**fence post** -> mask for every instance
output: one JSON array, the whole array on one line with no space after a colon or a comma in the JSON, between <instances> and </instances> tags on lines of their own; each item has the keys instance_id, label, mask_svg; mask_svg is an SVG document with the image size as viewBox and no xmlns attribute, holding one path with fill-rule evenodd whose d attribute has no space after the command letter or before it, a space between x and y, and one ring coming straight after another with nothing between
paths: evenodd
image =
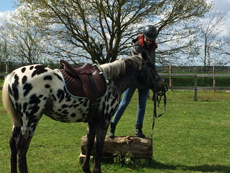
<instances>
[{"instance_id":1,"label":"fence post","mask_svg":"<svg viewBox=\"0 0 230 173\"><path fill-rule=\"evenodd\" d=\"M194 92L194 101L197 101L197 74L195 74L194 81L194 89L195 87Z\"/></svg>"},{"instance_id":2,"label":"fence post","mask_svg":"<svg viewBox=\"0 0 230 173\"><path fill-rule=\"evenodd\" d=\"M8 73L9 71L8 64L6 64L6 72L4 73Z\"/></svg>"},{"instance_id":3,"label":"fence post","mask_svg":"<svg viewBox=\"0 0 230 173\"><path fill-rule=\"evenodd\" d=\"M216 87L216 79L217 78L213 77L213 87ZM215 74L215 65L213 65L213 74ZM216 91L214 88L213 92L215 93Z\"/></svg>"},{"instance_id":4,"label":"fence post","mask_svg":"<svg viewBox=\"0 0 230 173\"><path fill-rule=\"evenodd\" d=\"M173 83L173 81L172 76L169 76L169 87L172 87ZM169 74L173 73L172 72L172 65L169 65ZM172 88L171 91L173 90Z\"/></svg>"}]
</instances>

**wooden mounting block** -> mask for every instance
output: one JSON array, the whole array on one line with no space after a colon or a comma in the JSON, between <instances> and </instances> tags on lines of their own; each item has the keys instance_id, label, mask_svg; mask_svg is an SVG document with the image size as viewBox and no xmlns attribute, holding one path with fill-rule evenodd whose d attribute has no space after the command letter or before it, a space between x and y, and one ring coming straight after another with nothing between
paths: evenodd
<instances>
[{"instance_id":1,"label":"wooden mounting block","mask_svg":"<svg viewBox=\"0 0 230 173\"><path fill-rule=\"evenodd\" d=\"M143 138L132 136L118 136L112 139L107 136L106 135L103 151L103 156L111 156L111 157L117 152L119 152L121 156L125 157L127 153L130 153L134 158L139 159L152 159L153 148L152 147L152 138L147 137ZM87 136L83 136L81 139L81 152L82 152L80 156L82 157L86 154L86 150ZM94 149L91 154L94 155Z\"/></svg>"}]
</instances>

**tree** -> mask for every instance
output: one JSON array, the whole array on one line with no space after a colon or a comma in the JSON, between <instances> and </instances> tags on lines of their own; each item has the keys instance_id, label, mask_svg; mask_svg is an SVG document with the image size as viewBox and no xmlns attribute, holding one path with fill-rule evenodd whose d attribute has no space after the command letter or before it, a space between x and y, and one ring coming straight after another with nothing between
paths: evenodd
<instances>
[{"instance_id":1,"label":"tree","mask_svg":"<svg viewBox=\"0 0 230 173\"><path fill-rule=\"evenodd\" d=\"M10 56L10 52L8 48L8 43L6 35L2 34L0 36L0 62L7 62L5 61L9 60ZM2 28L1 26L0 29L0 33L3 33Z\"/></svg>"},{"instance_id":2,"label":"tree","mask_svg":"<svg viewBox=\"0 0 230 173\"><path fill-rule=\"evenodd\" d=\"M38 63L41 59L41 54L45 51L45 47L42 43L43 41L42 39L43 35L40 31L39 27L34 23L31 21L35 21L36 16L34 16L29 5L25 6L17 9L16 13L13 13L10 19L10 21L5 20L5 22L2 28L1 29L1 33L2 37L4 37L7 43L8 50L11 54L11 58L14 60L23 64L31 64Z\"/></svg>"},{"instance_id":3,"label":"tree","mask_svg":"<svg viewBox=\"0 0 230 173\"><path fill-rule=\"evenodd\" d=\"M105 0L71 0L67 1L63 0L58 1L54 0L47 1L45 0L20 0L21 4L26 3L33 4L35 10L39 13L42 24L40 24L47 32L51 38L57 38L61 41L62 45L52 43L55 47L55 53L70 58L74 61L74 57L82 57L97 63L104 63L113 61L120 55L128 55L130 46L131 39L135 37L142 32L143 25L148 24L153 24L158 28L160 33L164 33L163 36L159 36L160 44L169 42L176 38L176 34L177 25L179 24L181 29L184 29L183 22L188 22L204 15L205 12L210 8L205 0L196 0L192 1L188 0L157 0L153 1L145 0L113 0L109 1ZM163 38L169 33L175 36L175 37L168 38L170 34L167 39ZM185 47L187 45L184 45L174 50L178 50Z\"/></svg>"},{"instance_id":4,"label":"tree","mask_svg":"<svg viewBox=\"0 0 230 173\"><path fill-rule=\"evenodd\" d=\"M206 73L208 72L208 68L211 64L215 65L219 64L220 65L221 60L217 57L220 57L221 51L221 45L223 41L224 37L220 37L220 33L223 31L221 29L225 22L224 16L219 13L220 12L216 12L209 15L208 15L199 22L200 26L199 28L200 30L199 34L197 35L201 50L203 50L203 53L201 53L201 57L200 58L203 63L204 68L204 72Z\"/></svg>"}]
</instances>

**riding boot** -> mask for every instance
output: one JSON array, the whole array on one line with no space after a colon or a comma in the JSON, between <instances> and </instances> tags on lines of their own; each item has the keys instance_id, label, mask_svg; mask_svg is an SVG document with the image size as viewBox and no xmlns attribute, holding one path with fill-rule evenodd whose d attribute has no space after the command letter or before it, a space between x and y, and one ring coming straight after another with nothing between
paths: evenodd
<instances>
[{"instance_id":1,"label":"riding boot","mask_svg":"<svg viewBox=\"0 0 230 173\"><path fill-rule=\"evenodd\" d=\"M142 131L142 124L136 124L136 130L134 136L141 137L145 137L145 136Z\"/></svg>"},{"instance_id":2,"label":"riding boot","mask_svg":"<svg viewBox=\"0 0 230 173\"><path fill-rule=\"evenodd\" d=\"M110 128L109 134L107 135L111 138L114 138L115 137L114 132L115 134L116 123L111 123Z\"/></svg>"}]
</instances>

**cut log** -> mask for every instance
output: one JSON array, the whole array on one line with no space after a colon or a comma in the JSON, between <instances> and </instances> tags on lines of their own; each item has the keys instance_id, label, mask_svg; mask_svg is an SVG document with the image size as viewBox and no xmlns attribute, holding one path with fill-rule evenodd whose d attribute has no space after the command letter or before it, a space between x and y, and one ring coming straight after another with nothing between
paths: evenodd
<instances>
[{"instance_id":1,"label":"cut log","mask_svg":"<svg viewBox=\"0 0 230 173\"><path fill-rule=\"evenodd\" d=\"M106 135L103 151L103 156L112 156L117 152L119 152L121 156L125 157L127 153L130 153L134 158L139 159L152 159L152 138L147 138L149 137L143 138L141 138L133 136L119 136L112 139L107 136ZM83 136L81 140L81 151L83 155L86 155L87 136ZM94 149L91 154L94 155L94 151L95 153Z\"/></svg>"}]
</instances>

